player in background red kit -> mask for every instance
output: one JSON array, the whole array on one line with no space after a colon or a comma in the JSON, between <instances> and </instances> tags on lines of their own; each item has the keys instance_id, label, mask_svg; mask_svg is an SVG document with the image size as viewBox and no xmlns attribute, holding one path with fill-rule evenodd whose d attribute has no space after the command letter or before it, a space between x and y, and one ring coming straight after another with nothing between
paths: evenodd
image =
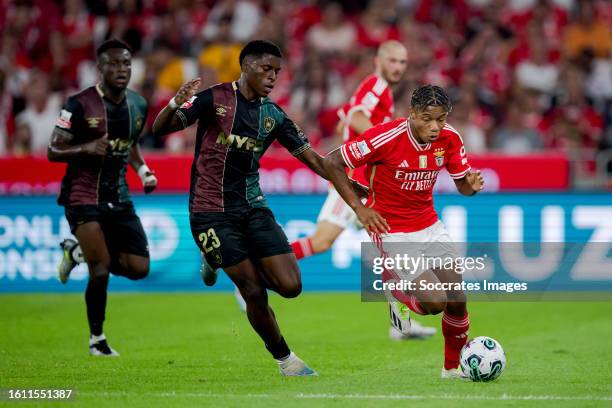
<instances>
[{"instance_id":1,"label":"player in background red kit","mask_svg":"<svg viewBox=\"0 0 612 408\"><path fill-rule=\"evenodd\" d=\"M364 79L350 99L338 112L340 119L338 129L343 138L343 142L351 141L373 126L390 121L394 112L394 102L391 88L401 80L406 69L407 59L407 50L399 41L391 40L381 44L374 59L375 67L375 72ZM348 226L356 222L355 213L349 208L331 185L327 198L320 212L315 232L310 236L301 239L291 244L298 259L329 250L333 243ZM363 184L368 184L362 171L350 169L349 176Z\"/></svg>"},{"instance_id":2,"label":"player in background red kit","mask_svg":"<svg viewBox=\"0 0 612 408\"><path fill-rule=\"evenodd\" d=\"M389 243L403 243L403 249L418 244L418 255L430 258L457 258L450 236L436 214L433 204L432 190L440 170L444 168L449 172L461 194L471 196L483 189L484 180L478 171L472 173L460 134L446 122L451 106L448 94L438 86L426 85L415 90L412 96L410 116L373 127L329 154L325 162L327 173L339 193L356 214L359 220L370 233L383 256L392 256L399 251ZM409 310L422 315L443 313L442 328L445 342L442 378L463 377L458 367L460 350L467 341L469 324L465 293L460 290L421 290L420 284L461 283L462 275L451 269L423 269L410 271L397 269L383 271L383 281L414 281L417 289L409 291L392 290L389 305L391 324L403 333L410 325ZM370 189L368 200L364 205L351 188L345 169L365 166Z\"/></svg>"},{"instance_id":3,"label":"player in background red kit","mask_svg":"<svg viewBox=\"0 0 612 408\"><path fill-rule=\"evenodd\" d=\"M352 141L372 126L391 121L394 111L394 103L392 89L403 77L407 64L407 50L399 41L392 40L381 43L374 61L376 71L364 79L350 99L338 112L340 119L338 129L343 138L343 142ZM355 213L338 194L334 187L330 186L327 198L318 216L316 230L312 235L300 239L292 243L293 251L298 259L327 251L344 230L350 225L355 225L360 228ZM437 331L433 328L421 326L418 322L414 321L407 333L401 333L391 326L389 334L391 339L398 340L414 338L425 338L431 336ZM370 184L365 178L363 169L349 169L349 176L364 185Z\"/></svg>"}]
</instances>

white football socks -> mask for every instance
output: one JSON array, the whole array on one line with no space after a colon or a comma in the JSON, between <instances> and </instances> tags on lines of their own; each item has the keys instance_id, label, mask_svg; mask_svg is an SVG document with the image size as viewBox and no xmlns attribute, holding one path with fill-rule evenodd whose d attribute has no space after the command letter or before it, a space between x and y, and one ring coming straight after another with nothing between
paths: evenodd
<instances>
[{"instance_id":1,"label":"white football socks","mask_svg":"<svg viewBox=\"0 0 612 408\"><path fill-rule=\"evenodd\" d=\"M90 345L92 345L100 341L105 340L107 340L103 332L101 335L90 335L90 339L89 341Z\"/></svg>"}]
</instances>

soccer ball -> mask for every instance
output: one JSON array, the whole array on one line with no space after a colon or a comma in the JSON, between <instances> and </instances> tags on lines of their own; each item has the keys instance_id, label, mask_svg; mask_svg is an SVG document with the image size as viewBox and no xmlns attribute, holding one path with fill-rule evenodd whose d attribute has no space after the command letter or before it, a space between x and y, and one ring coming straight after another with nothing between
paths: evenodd
<instances>
[{"instance_id":1,"label":"soccer ball","mask_svg":"<svg viewBox=\"0 0 612 408\"><path fill-rule=\"evenodd\" d=\"M464 374L468 376L473 381L480 381L485 382L494 380L500 376L504 369L506 364L506 358L502 346L495 340L489 337L483 336L474 338L470 341L462 348L460 356L460 366Z\"/></svg>"}]
</instances>

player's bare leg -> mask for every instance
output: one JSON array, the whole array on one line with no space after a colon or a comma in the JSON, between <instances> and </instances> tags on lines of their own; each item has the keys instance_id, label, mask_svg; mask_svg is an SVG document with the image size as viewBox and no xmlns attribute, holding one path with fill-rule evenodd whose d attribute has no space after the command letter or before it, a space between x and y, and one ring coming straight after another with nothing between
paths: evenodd
<instances>
[{"instance_id":1,"label":"player's bare leg","mask_svg":"<svg viewBox=\"0 0 612 408\"><path fill-rule=\"evenodd\" d=\"M202 253L201 260L200 275L203 281L206 286L214 286L218 278L218 270L212 267L206 260L205 256ZM246 312L246 304L242 296L240 291L236 285L234 288L234 295L240 310L243 312Z\"/></svg>"},{"instance_id":2,"label":"player's bare leg","mask_svg":"<svg viewBox=\"0 0 612 408\"><path fill-rule=\"evenodd\" d=\"M268 288L276 292L286 298L292 298L296 297L300 294L302 289L301 274L296 258L293 253L287 253L263 258L259 259L259 268L262 274L262 278L268 286Z\"/></svg>"},{"instance_id":3,"label":"player's bare leg","mask_svg":"<svg viewBox=\"0 0 612 408\"><path fill-rule=\"evenodd\" d=\"M109 268L114 273L132 280L138 280L147 277L150 269L150 261L148 257L132 254L112 251L107 247L110 258ZM63 283L67 283L71 270L80 263L87 262L80 244L72 239L65 239L60 245L63 250L63 257L58 268L59 280Z\"/></svg>"},{"instance_id":4,"label":"player's bare leg","mask_svg":"<svg viewBox=\"0 0 612 408\"><path fill-rule=\"evenodd\" d=\"M90 354L96 356L118 356L119 354L108 345L103 330L103 325L105 318L105 311L107 299L107 290L109 278L109 274L110 256L106 244L104 234L98 222L89 222L79 226L76 230L75 234L80 244L84 257L87 261L89 272L89 279L85 294L85 298L87 310L87 315L90 331L89 348Z\"/></svg>"},{"instance_id":5,"label":"player's bare leg","mask_svg":"<svg viewBox=\"0 0 612 408\"><path fill-rule=\"evenodd\" d=\"M278 289L278 287L272 288L273 283L267 282L259 268L249 258L237 264L223 269L239 290L246 304L246 313L251 325L262 339L267 349L278 362L281 374L291 376L298 376L317 375L314 371L310 368L290 350L281 334L274 314L268 303L267 288ZM295 297L301 292L301 283L298 269L297 282L293 276L286 280L281 280L276 282L287 286L281 287L279 293L285 297Z\"/></svg>"},{"instance_id":6,"label":"player's bare leg","mask_svg":"<svg viewBox=\"0 0 612 408\"><path fill-rule=\"evenodd\" d=\"M115 256L111 255L111 261L110 270L117 275L123 276L131 280L138 280L143 279L148 276L150 268L150 258L134 254L120 252Z\"/></svg>"}]
</instances>

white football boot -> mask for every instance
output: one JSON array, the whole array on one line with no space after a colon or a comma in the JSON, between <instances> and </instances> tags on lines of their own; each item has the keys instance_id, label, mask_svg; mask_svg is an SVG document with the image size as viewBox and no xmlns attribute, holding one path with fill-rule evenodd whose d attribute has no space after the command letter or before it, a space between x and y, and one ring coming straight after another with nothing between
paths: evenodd
<instances>
[{"instance_id":1,"label":"white football boot","mask_svg":"<svg viewBox=\"0 0 612 408\"><path fill-rule=\"evenodd\" d=\"M71 272L79 263L84 262L84 258L79 244L75 240L67 238L63 240L60 244L63 254L62 258L58 267L58 278L61 283L65 284L68 280Z\"/></svg>"},{"instance_id":2,"label":"white football boot","mask_svg":"<svg viewBox=\"0 0 612 408\"><path fill-rule=\"evenodd\" d=\"M448 369L448 370L443 367L441 371L441 378L444 379L468 379L469 377L463 373L463 372L460 367L453 369Z\"/></svg>"},{"instance_id":3,"label":"white football boot","mask_svg":"<svg viewBox=\"0 0 612 408\"><path fill-rule=\"evenodd\" d=\"M397 330L400 334L405 335L409 335L411 326L410 311L408 307L402 303L398 301L392 301L388 303L389 305L389 314L391 326Z\"/></svg>"},{"instance_id":4,"label":"white football boot","mask_svg":"<svg viewBox=\"0 0 612 408\"><path fill-rule=\"evenodd\" d=\"M282 360L276 360L279 366L280 373L284 376L319 376L316 372L305 364L295 353L291 352L289 356L288 356Z\"/></svg>"}]
</instances>

